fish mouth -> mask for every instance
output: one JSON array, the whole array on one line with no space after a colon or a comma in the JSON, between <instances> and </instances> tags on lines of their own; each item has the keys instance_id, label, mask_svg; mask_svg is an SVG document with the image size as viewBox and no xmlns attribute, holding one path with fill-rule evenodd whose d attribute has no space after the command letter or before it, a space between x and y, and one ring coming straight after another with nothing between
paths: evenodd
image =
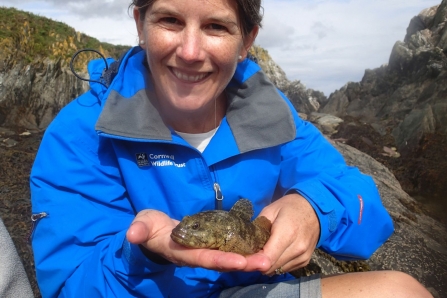
<instances>
[{"instance_id":1,"label":"fish mouth","mask_svg":"<svg viewBox=\"0 0 447 298\"><path fill-rule=\"evenodd\" d=\"M172 231L170 236L173 241L177 243L182 245L187 246L187 244L185 240L186 234L186 232L185 232L180 229L174 228Z\"/></svg>"}]
</instances>

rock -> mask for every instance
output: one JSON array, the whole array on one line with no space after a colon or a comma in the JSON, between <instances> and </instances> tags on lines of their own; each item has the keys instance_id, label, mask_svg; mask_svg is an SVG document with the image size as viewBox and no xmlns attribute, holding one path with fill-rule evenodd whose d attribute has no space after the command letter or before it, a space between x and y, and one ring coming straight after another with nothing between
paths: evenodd
<instances>
[{"instance_id":1,"label":"rock","mask_svg":"<svg viewBox=\"0 0 447 298\"><path fill-rule=\"evenodd\" d=\"M425 214L423 210L415 200L403 191L399 183L391 172L384 166L369 156L350 146L333 141L334 146L341 152L349 165L356 166L364 173L372 176L378 187L384 205L392 217L395 225L395 232L384 245L377 250L369 260L344 262L336 260L328 255L318 250L313 255L311 263L314 268L311 272L321 272L325 275L355 271L382 270L398 270L410 274L423 284L439 297L447 297L447 251L447 230L445 226ZM305 270L300 274L306 274Z\"/></svg>"},{"instance_id":2,"label":"rock","mask_svg":"<svg viewBox=\"0 0 447 298\"><path fill-rule=\"evenodd\" d=\"M10 136L16 134L13 131L7 128L3 127L0 126L0 135L3 136Z\"/></svg>"},{"instance_id":3,"label":"rock","mask_svg":"<svg viewBox=\"0 0 447 298\"><path fill-rule=\"evenodd\" d=\"M430 133L434 133L436 128L436 121L433 113L432 106L427 106L423 109L416 109L412 110L409 114L405 116L402 122L393 130L393 134L395 138L397 146L404 152L410 154L409 150L417 150L419 143L422 138L424 134Z\"/></svg>"},{"instance_id":4,"label":"rock","mask_svg":"<svg viewBox=\"0 0 447 298\"><path fill-rule=\"evenodd\" d=\"M331 135L337 132L338 126L344 121L340 118L336 117L332 115L320 113L313 112L310 114L309 121L310 121L315 124L316 127L325 134L330 136Z\"/></svg>"},{"instance_id":5,"label":"rock","mask_svg":"<svg viewBox=\"0 0 447 298\"><path fill-rule=\"evenodd\" d=\"M400 153L396 151L396 148L394 147L390 148L386 146L384 146L383 149L384 153L382 153L382 155L391 157L396 158L400 157Z\"/></svg>"},{"instance_id":6,"label":"rock","mask_svg":"<svg viewBox=\"0 0 447 298\"><path fill-rule=\"evenodd\" d=\"M255 60L259 65L272 83L287 96L297 111L301 113L308 114L318 111L321 105L327 101L327 97L322 92L311 89L307 89L300 81L289 81L284 72L273 60L265 49L255 45L250 49L250 53Z\"/></svg>"},{"instance_id":7,"label":"rock","mask_svg":"<svg viewBox=\"0 0 447 298\"><path fill-rule=\"evenodd\" d=\"M266 50L259 46L255 45L250 48L250 54L256 58L256 61L273 84L282 90L283 87L289 84L289 82L284 71L275 63Z\"/></svg>"},{"instance_id":8,"label":"rock","mask_svg":"<svg viewBox=\"0 0 447 298\"><path fill-rule=\"evenodd\" d=\"M8 147L13 147L17 145L19 143L16 140L8 138L2 140L2 145L7 147L10 148Z\"/></svg>"},{"instance_id":9,"label":"rock","mask_svg":"<svg viewBox=\"0 0 447 298\"><path fill-rule=\"evenodd\" d=\"M7 127L19 127L35 129L45 129L62 107L81 94L88 90L88 84L77 79L73 75L68 67L63 67L58 61L54 61L47 59L34 61L30 64L19 63L8 71L0 72L0 80L2 83L0 90L0 125Z\"/></svg>"},{"instance_id":10,"label":"rock","mask_svg":"<svg viewBox=\"0 0 447 298\"><path fill-rule=\"evenodd\" d=\"M443 0L441 4L424 10L410 21L404 41L397 41L392 50L388 64L372 70L366 70L364 76L360 82L351 82L331 94L326 104L322 105L317 112L329 114L342 118L353 117L376 128L382 137L394 139L394 144L382 144L396 146L404 163L408 165L413 176L408 178L407 191L430 197L437 197L447 203L447 175L442 174L447 170L447 159L440 157L445 155L442 147L433 147L433 144L442 144L447 138L447 27L447 0ZM434 167L428 168L428 163ZM431 180L430 187L426 186ZM436 164L430 161L437 160Z\"/></svg>"},{"instance_id":11,"label":"rock","mask_svg":"<svg viewBox=\"0 0 447 298\"><path fill-rule=\"evenodd\" d=\"M292 81L287 84L283 85L282 90L291 102L297 111L308 114L318 111L322 103L326 101L326 96L321 92L306 88L300 81Z\"/></svg>"}]
</instances>

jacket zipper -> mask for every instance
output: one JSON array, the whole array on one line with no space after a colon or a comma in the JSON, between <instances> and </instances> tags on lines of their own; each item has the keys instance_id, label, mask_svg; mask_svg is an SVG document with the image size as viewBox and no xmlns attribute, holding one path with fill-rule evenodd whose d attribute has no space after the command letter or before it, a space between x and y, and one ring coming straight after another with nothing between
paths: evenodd
<instances>
[{"instance_id":1,"label":"jacket zipper","mask_svg":"<svg viewBox=\"0 0 447 298\"><path fill-rule=\"evenodd\" d=\"M39 220L49 215L45 212L39 212L41 213L36 213L31 215L31 219L32 223L31 228L29 234L27 238L27 241L30 242L34 231L37 224Z\"/></svg>"},{"instance_id":2,"label":"jacket zipper","mask_svg":"<svg viewBox=\"0 0 447 298\"><path fill-rule=\"evenodd\" d=\"M212 166L211 169L212 173L214 177L214 182L213 186L215 194L215 209L218 210L223 210L223 202L222 202L224 198L219 184L218 181L214 166Z\"/></svg>"},{"instance_id":3,"label":"jacket zipper","mask_svg":"<svg viewBox=\"0 0 447 298\"><path fill-rule=\"evenodd\" d=\"M221 191L220 186L217 182L214 183L215 199L215 209L217 210L221 210L223 209L222 202L224 198L224 197Z\"/></svg>"}]
</instances>

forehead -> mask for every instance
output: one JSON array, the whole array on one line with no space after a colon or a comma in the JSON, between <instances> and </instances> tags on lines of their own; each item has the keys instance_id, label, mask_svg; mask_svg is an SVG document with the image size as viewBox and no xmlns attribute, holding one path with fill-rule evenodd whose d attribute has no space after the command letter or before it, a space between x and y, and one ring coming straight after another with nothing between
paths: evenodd
<instances>
[{"instance_id":1,"label":"forehead","mask_svg":"<svg viewBox=\"0 0 447 298\"><path fill-rule=\"evenodd\" d=\"M238 18L238 5L236 0L155 0L149 8L148 7L148 12L155 12L160 10L164 10L168 9L173 12L183 13L188 12L203 13L207 13L215 15L222 15L222 16Z\"/></svg>"}]
</instances>

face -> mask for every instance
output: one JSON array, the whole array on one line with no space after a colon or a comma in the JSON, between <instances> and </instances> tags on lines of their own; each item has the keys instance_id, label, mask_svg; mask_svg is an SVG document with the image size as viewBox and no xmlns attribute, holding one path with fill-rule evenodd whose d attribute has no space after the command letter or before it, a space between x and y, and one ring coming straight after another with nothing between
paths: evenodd
<instances>
[{"instance_id":1,"label":"face","mask_svg":"<svg viewBox=\"0 0 447 298\"><path fill-rule=\"evenodd\" d=\"M248 36L242 37L237 10L237 3L233 0L157 0L147 10L144 20L141 20L138 10L134 10L134 15L137 25L140 40L144 41L143 47L147 53L147 58L159 105L162 115L174 122L182 116L201 115L212 113L214 118L214 100L223 100L223 91L235 72L237 63L246 57L247 51L251 45L257 33L257 28Z\"/></svg>"}]
</instances>

